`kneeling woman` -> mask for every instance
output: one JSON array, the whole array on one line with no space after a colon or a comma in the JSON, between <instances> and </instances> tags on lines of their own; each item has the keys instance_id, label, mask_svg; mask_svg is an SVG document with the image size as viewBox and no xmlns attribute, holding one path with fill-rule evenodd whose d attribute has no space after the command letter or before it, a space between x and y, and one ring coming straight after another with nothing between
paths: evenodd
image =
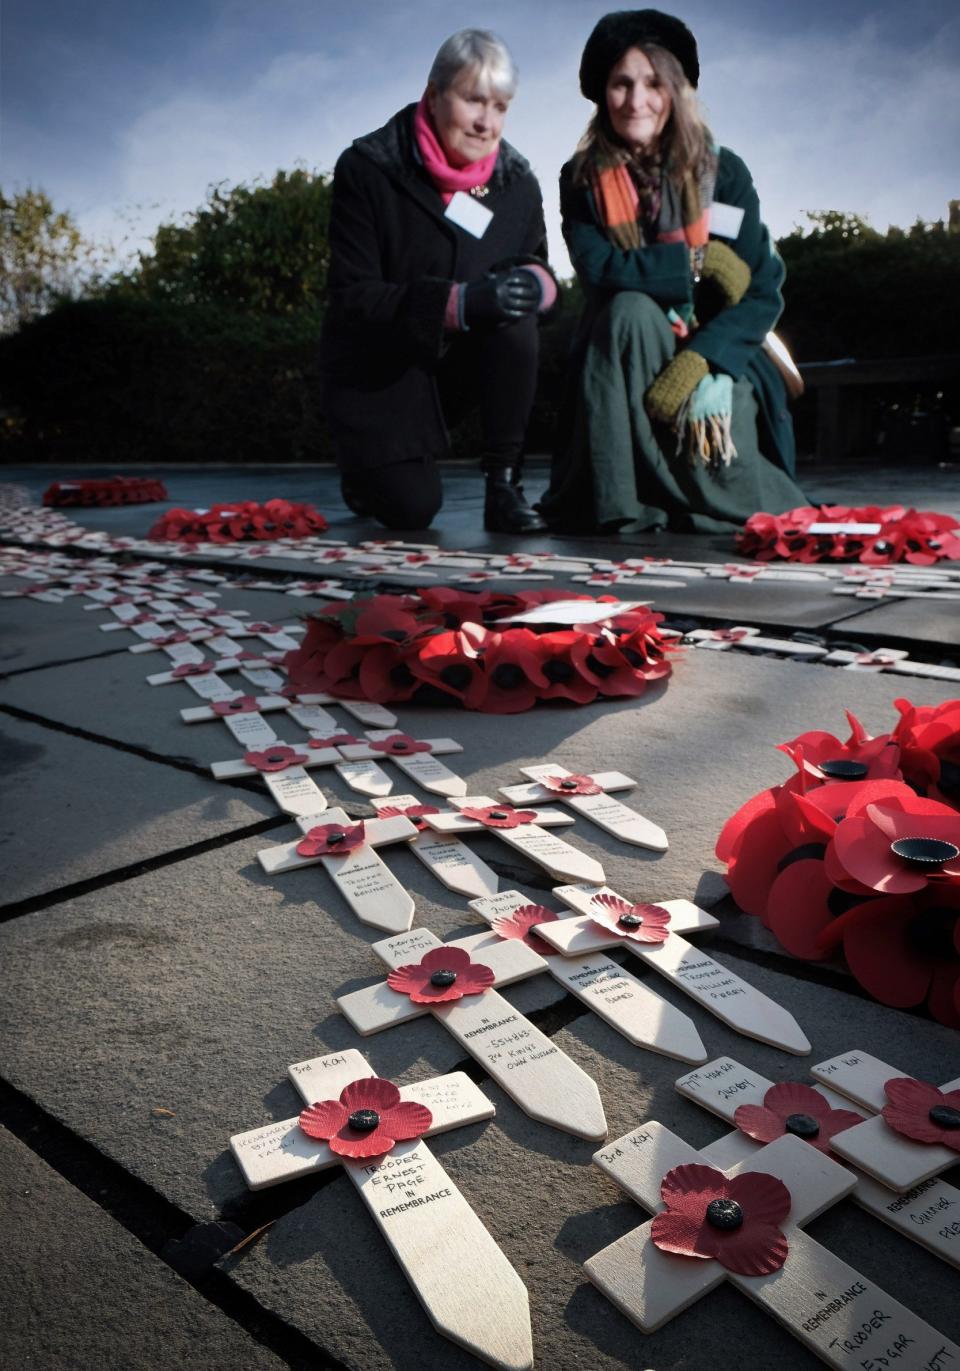
<instances>
[{"instance_id":1,"label":"kneeling woman","mask_svg":"<svg viewBox=\"0 0 960 1371\"><path fill-rule=\"evenodd\" d=\"M331 256L322 349L324 407L333 435L345 501L356 514L369 514L394 530L427 527L442 503L438 460L449 454L446 422L468 402L479 402L486 480L485 527L495 531L526 532L544 528L542 520L526 503L519 481L522 446L535 390L538 354L537 316L548 311L556 299L556 285L548 268L541 191L528 163L500 135L517 79L511 56L500 40L484 30L465 30L447 39L436 56L423 99L398 112L382 129L356 140L341 156L335 169L330 229Z\"/></svg>"},{"instance_id":2,"label":"kneeling woman","mask_svg":"<svg viewBox=\"0 0 960 1371\"><path fill-rule=\"evenodd\" d=\"M727 148L716 148L697 111L698 54L694 37L680 20L655 10L614 12L600 20L586 44L579 73L582 92L598 106L576 155L561 171L561 209L565 239L587 302L574 344L576 379L548 494L540 505L551 526L572 531L636 531L666 527L705 532L728 530L759 510L776 513L808 502L793 480L795 450L783 379L763 342L782 310L783 266L760 219L757 195L745 163Z\"/></svg>"}]
</instances>

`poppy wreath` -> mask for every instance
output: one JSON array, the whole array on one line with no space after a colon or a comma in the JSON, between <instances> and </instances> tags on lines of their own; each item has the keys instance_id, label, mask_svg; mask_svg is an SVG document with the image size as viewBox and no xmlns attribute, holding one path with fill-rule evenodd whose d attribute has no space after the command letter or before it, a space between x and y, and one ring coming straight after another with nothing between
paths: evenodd
<instances>
[{"instance_id":1,"label":"poppy wreath","mask_svg":"<svg viewBox=\"0 0 960 1371\"><path fill-rule=\"evenodd\" d=\"M792 776L751 798L723 825L715 853L726 865L730 892L743 912L760 918L792 955L813 962L842 956L857 982L878 1001L901 1009L924 1005L940 1023L960 1028L960 699L923 707L900 698L894 702L900 718L890 732L872 738L852 713L847 715L852 730L845 742L825 731L809 731L779 746L795 765Z\"/></svg>"},{"instance_id":2,"label":"poppy wreath","mask_svg":"<svg viewBox=\"0 0 960 1371\"><path fill-rule=\"evenodd\" d=\"M210 542L221 544L242 541L265 541L304 537L325 532L329 526L323 515L311 505L294 503L281 499L272 499L262 504L252 501L216 504L204 511L176 508L166 511L151 529L148 536L151 540L190 543Z\"/></svg>"},{"instance_id":3,"label":"poppy wreath","mask_svg":"<svg viewBox=\"0 0 960 1371\"><path fill-rule=\"evenodd\" d=\"M736 546L741 553L761 561L783 560L805 563L828 561L841 562L858 561L867 565L884 565L903 561L918 565L931 565L940 560L960 560L960 521L950 516L929 511L923 513L904 506L879 507L812 506L796 508L779 515L760 513L753 514L736 536ZM810 533L810 526L820 523L858 523L879 525L879 531L872 534L837 533L827 534Z\"/></svg>"},{"instance_id":4,"label":"poppy wreath","mask_svg":"<svg viewBox=\"0 0 960 1371\"><path fill-rule=\"evenodd\" d=\"M507 593L429 587L406 595L382 595L325 605L308 617L305 641L285 658L291 690L387 703L414 700L420 703L457 703L468 709L499 714L522 712L544 699L585 704L599 697L638 696L653 682L666 679L672 670L667 655L674 645L660 633L661 615L642 607L593 623L563 629L547 624L497 627L498 621L555 600L582 599L593 611L594 598L559 590Z\"/></svg>"},{"instance_id":5,"label":"poppy wreath","mask_svg":"<svg viewBox=\"0 0 960 1371\"><path fill-rule=\"evenodd\" d=\"M105 479L92 479L53 483L44 491L43 504L49 507L92 506L115 506L159 501L167 498L167 491L163 482L156 479L137 477L116 477Z\"/></svg>"}]
</instances>

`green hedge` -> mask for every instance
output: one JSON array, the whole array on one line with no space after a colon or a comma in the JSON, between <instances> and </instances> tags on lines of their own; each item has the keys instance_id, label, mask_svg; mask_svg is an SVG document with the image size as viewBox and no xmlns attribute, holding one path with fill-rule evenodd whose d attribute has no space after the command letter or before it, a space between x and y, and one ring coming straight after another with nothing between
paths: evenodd
<instances>
[{"instance_id":1,"label":"green hedge","mask_svg":"<svg viewBox=\"0 0 960 1371\"><path fill-rule=\"evenodd\" d=\"M284 316L242 315L214 306L159 304L118 295L66 304L0 341L0 403L7 412L3 450L7 460L138 462L190 461L287 462L327 460L331 451L320 415L318 362L319 314L305 311Z\"/></svg>"}]
</instances>

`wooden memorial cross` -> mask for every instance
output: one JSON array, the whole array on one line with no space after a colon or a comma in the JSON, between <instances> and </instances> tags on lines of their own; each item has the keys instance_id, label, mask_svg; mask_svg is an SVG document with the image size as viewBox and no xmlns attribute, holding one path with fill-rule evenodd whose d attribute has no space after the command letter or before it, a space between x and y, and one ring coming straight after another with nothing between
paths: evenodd
<instances>
[{"instance_id":1,"label":"wooden memorial cross","mask_svg":"<svg viewBox=\"0 0 960 1371\"><path fill-rule=\"evenodd\" d=\"M623 946L736 1031L800 1056L810 1052L811 1045L791 1013L679 935L715 927L718 921L687 900L634 904L606 887L571 885L557 888L553 893L580 915L538 928L538 934L565 956L577 956Z\"/></svg>"},{"instance_id":2,"label":"wooden memorial cross","mask_svg":"<svg viewBox=\"0 0 960 1371\"><path fill-rule=\"evenodd\" d=\"M466 795L467 783L437 759L439 755L463 752L462 745L449 738L418 740L394 729L368 730L365 742L339 744L345 762L336 766L337 771L352 789L369 796L384 796L392 789L393 781L376 763L386 760L392 761L412 780L425 790L447 797Z\"/></svg>"},{"instance_id":3,"label":"wooden memorial cross","mask_svg":"<svg viewBox=\"0 0 960 1371\"><path fill-rule=\"evenodd\" d=\"M827 1152L834 1151L833 1138L863 1122L863 1116L850 1110L846 1099L822 1085L811 1086L794 1082L774 1083L728 1057L721 1057L676 1080L676 1089L682 1094L735 1126L734 1130L701 1150L703 1158L724 1169L754 1155L759 1145L780 1133L791 1132ZM950 1263L960 1266L960 1191L942 1181L930 1180L898 1197L861 1172L851 1197L865 1210Z\"/></svg>"},{"instance_id":4,"label":"wooden memorial cross","mask_svg":"<svg viewBox=\"0 0 960 1371\"><path fill-rule=\"evenodd\" d=\"M573 817L553 809L515 809L504 802L498 804L492 797L479 796L450 798L459 812L445 812L425 816L427 825L438 832L460 835L467 832L488 831L544 868L553 876L578 881L603 882L604 876L601 864L545 830L546 826L560 826L574 823Z\"/></svg>"},{"instance_id":5,"label":"wooden memorial cross","mask_svg":"<svg viewBox=\"0 0 960 1371\"><path fill-rule=\"evenodd\" d=\"M360 921L378 929L394 933L411 928L415 909L414 899L373 849L395 842L408 842L418 834L415 825L404 816L370 820L351 819L341 808L331 808L325 813L316 813L296 818L303 836L299 840L260 851L256 856L266 874L273 875L320 863Z\"/></svg>"},{"instance_id":6,"label":"wooden memorial cross","mask_svg":"<svg viewBox=\"0 0 960 1371\"><path fill-rule=\"evenodd\" d=\"M837 1139L834 1150L889 1188L901 1193L919 1186L960 1160L960 1077L939 1088L910 1078L865 1052L856 1049L811 1067L811 1073L820 1081L876 1114ZM954 1242L960 1243L960 1225L955 1224Z\"/></svg>"},{"instance_id":7,"label":"wooden memorial cross","mask_svg":"<svg viewBox=\"0 0 960 1371\"><path fill-rule=\"evenodd\" d=\"M469 901L471 907L490 923L496 937L520 939L542 957L542 968L631 1043L683 1061L703 1062L707 1054L693 1021L610 958L602 954L565 959L538 936L537 925L561 918L554 911L533 903L519 892L514 890Z\"/></svg>"},{"instance_id":8,"label":"wooden memorial cross","mask_svg":"<svg viewBox=\"0 0 960 1371\"><path fill-rule=\"evenodd\" d=\"M520 768L533 784L499 787L499 794L515 805L561 801L622 841L660 852L668 850L668 841L664 830L631 808L610 797L608 792L632 788L638 783L621 772L599 772L581 776L553 763Z\"/></svg>"},{"instance_id":9,"label":"wooden memorial cross","mask_svg":"<svg viewBox=\"0 0 960 1371\"><path fill-rule=\"evenodd\" d=\"M274 664L270 658L245 651L236 653L233 657L223 657L205 660L199 650L190 643L178 645L190 653L199 655L199 661L196 655L182 661L171 670L150 675L146 679L148 684L155 686L173 684L179 681L205 675L212 672L241 671L254 668L271 668ZM173 649L167 649L168 655Z\"/></svg>"},{"instance_id":10,"label":"wooden memorial cross","mask_svg":"<svg viewBox=\"0 0 960 1371\"><path fill-rule=\"evenodd\" d=\"M795 1136L783 1136L725 1172L705 1165L702 1155L658 1122L649 1122L596 1152L594 1162L655 1218L622 1237L583 1264L589 1279L644 1332L653 1332L727 1279L758 1304L796 1338L831 1367L878 1371L889 1366L911 1371L946 1370L960 1355L960 1349L866 1278L807 1236L801 1228L852 1191L856 1176Z\"/></svg>"},{"instance_id":11,"label":"wooden memorial cross","mask_svg":"<svg viewBox=\"0 0 960 1371\"><path fill-rule=\"evenodd\" d=\"M401 1141L389 1136L389 1123L397 1118L397 1106L383 1110L381 1101L393 1098L393 1087L377 1078L360 1052L351 1049L291 1065L288 1075L307 1107L299 1117L276 1122L232 1137L229 1146L249 1188L257 1190L341 1164L380 1229L437 1331L492 1366L527 1371L534 1364L527 1292L519 1276L423 1139L494 1116L495 1107L462 1071L399 1088ZM367 1152L379 1130L386 1152Z\"/></svg>"},{"instance_id":12,"label":"wooden memorial cross","mask_svg":"<svg viewBox=\"0 0 960 1371\"><path fill-rule=\"evenodd\" d=\"M603 1139L608 1130L596 1082L493 988L537 975L542 969L542 957L520 941L492 942L488 931L444 944L428 929L419 928L373 944L371 949L392 969L386 981L337 998L339 1009L362 1037L431 1012L525 1113L536 1120L586 1139Z\"/></svg>"},{"instance_id":13,"label":"wooden memorial cross","mask_svg":"<svg viewBox=\"0 0 960 1371\"><path fill-rule=\"evenodd\" d=\"M296 697L301 704L322 706L327 705L335 705L343 709L366 728L380 729L384 728L393 729L397 724L397 716L383 705L365 700L344 698L326 693L307 692L302 694L298 693Z\"/></svg>"},{"instance_id":14,"label":"wooden memorial cross","mask_svg":"<svg viewBox=\"0 0 960 1371\"><path fill-rule=\"evenodd\" d=\"M428 830L424 815L440 812L436 806L424 805L412 793L382 797L373 797L371 802L381 816L385 818L401 815L409 819L417 830L417 835L409 844L410 850L442 884L458 893L473 897L496 894L499 884L497 874L461 840L453 835L444 835Z\"/></svg>"}]
</instances>

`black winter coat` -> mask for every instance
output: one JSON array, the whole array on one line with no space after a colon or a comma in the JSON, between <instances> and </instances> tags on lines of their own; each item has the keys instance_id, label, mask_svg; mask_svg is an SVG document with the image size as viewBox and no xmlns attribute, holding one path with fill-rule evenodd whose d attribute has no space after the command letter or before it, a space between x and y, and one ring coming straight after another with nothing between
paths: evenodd
<instances>
[{"instance_id":1,"label":"black winter coat","mask_svg":"<svg viewBox=\"0 0 960 1371\"><path fill-rule=\"evenodd\" d=\"M415 154L412 103L377 131L359 139L340 156L335 169L330 229L331 260L328 278L328 301L321 346L325 409L342 467L369 469L424 456L440 459L448 454L448 440L434 373L445 348L444 316L452 283L470 280L513 258L536 256L546 265L546 240L540 187L527 161L504 140L483 203L495 216L479 240L444 218L444 204Z\"/></svg>"}]
</instances>

